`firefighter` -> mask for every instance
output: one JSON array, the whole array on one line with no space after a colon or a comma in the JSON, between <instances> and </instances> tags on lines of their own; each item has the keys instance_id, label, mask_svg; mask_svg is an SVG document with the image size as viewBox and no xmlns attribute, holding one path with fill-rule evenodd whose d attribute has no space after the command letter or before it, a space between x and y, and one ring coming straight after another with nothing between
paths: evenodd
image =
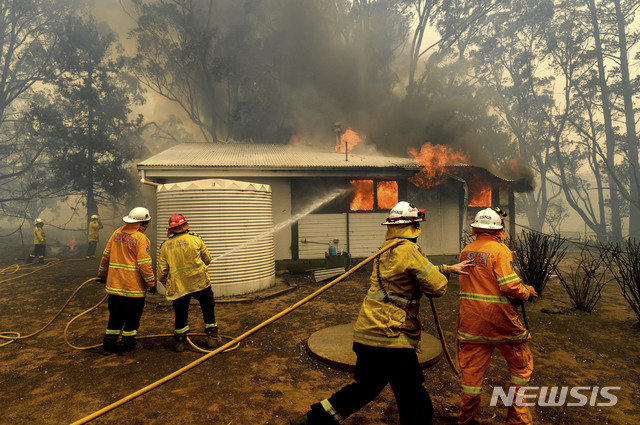
<instances>
[{"instance_id":1,"label":"firefighter","mask_svg":"<svg viewBox=\"0 0 640 425\"><path fill-rule=\"evenodd\" d=\"M103 253L99 269L98 276L101 282L106 282L106 290L108 297L109 320L103 340L104 354L116 351L118 337L122 332L122 348L126 351L132 351L135 347L135 339L142 314L147 290L151 293L156 293L156 287L150 254L150 240L143 234L152 218L146 208L136 207L130 211L128 216L122 217L125 224L116 230L111 236Z\"/></svg>"},{"instance_id":2,"label":"firefighter","mask_svg":"<svg viewBox=\"0 0 640 425\"><path fill-rule=\"evenodd\" d=\"M160 282L166 285L166 299L172 301L175 314L174 347L177 352L184 351L187 334L190 329L188 323L188 311L191 298L195 298L199 303L202 311L207 337L207 347L216 348L221 342L215 317L215 303L208 271L208 266L211 261L211 257L201 237L195 233L189 231L189 226L185 217L179 214L174 214L169 218L168 233L168 239L162 243L157 266L157 275Z\"/></svg>"},{"instance_id":3,"label":"firefighter","mask_svg":"<svg viewBox=\"0 0 640 425\"><path fill-rule=\"evenodd\" d=\"M99 216L95 214L91 216L90 221L88 225L88 244L87 248L86 259L90 259L95 258L95 253L99 239L99 232L103 227Z\"/></svg>"},{"instance_id":4,"label":"firefighter","mask_svg":"<svg viewBox=\"0 0 640 425\"><path fill-rule=\"evenodd\" d=\"M36 218L34 221L34 248L31 254L27 259L27 263L31 263L35 259L37 258L38 263L44 263L45 252L46 246L46 236L43 228L44 224L44 220L40 218Z\"/></svg>"},{"instance_id":5,"label":"firefighter","mask_svg":"<svg viewBox=\"0 0 640 425\"><path fill-rule=\"evenodd\" d=\"M512 254L508 247L501 241L505 239L503 219L494 209L486 208L477 213L471 227L475 240L463 249L459 260L473 261L474 265L469 274L460 278L459 311L457 333L461 374L461 408L458 424L481 424L478 415L483 379L493 351L496 347L506 360L510 375L510 386L518 388L528 384L533 368L533 359L527 344L529 333L519 321L517 308L513 305L514 301L519 302L538 296L533 286L525 286L512 268ZM531 424L533 420L527 406L517 406L516 403L508 408L507 424Z\"/></svg>"},{"instance_id":6,"label":"firefighter","mask_svg":"<svg viewBox=\"0 0 640 425\"><path fill-rule=\"evenodd\" d=\"M386 385L390 384L395 396L402 424L430 424L433 412L430 396L423 386L424 378L418 362L416 351L421 335L421 325L418 318L420 299L423 293L430 297L439 297L445 294L449 273L464 274L468 261L451 266L445 265L435 266L424 256L416 242L421 231L418 223L425 221L425 213L407 202L399 202L391 211L383 225L388 225L383 247L399 240L400 244L382 254L374 263L370 288L363 302L355 325L353 349L357 357L354 373L354 382L344 387L330 397L312 405L306 414L290 421L292 425L322 425L337 424L377 397Z\"/></svg>"}]
</instances>

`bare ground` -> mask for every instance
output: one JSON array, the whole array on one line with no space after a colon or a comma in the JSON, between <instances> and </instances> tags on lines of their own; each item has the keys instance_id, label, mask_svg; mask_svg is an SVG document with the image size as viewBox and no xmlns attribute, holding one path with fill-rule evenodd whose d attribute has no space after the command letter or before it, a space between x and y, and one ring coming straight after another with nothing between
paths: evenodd
<instances>
[{"instance_id":1,"label":"bare ground","mask_svg":"<svg viewBox=\"0 0 640 425\"><path fill-rule=\"evenodd\" d=\"M244 341L239 349L218 356L162 386L95 420L95 424L286 424L288 419L305 411L310 404L328 396L352 379L350 374L318 364L306 352L305 341L316 330L354 320L368 285L368 275L361 271L313 301ZM69 348L62 339L63 328L70 318L95 304L104 294L101 285L94 283L82 290L58 320L39 336L0 348L0 424L67 424L79 419L178 369L202 355L193 351L173 352L170 337L141 341L139 350L125 355L102 356L98 350L79 351ZM640 328L614 282L607 286L598 310L591 315L568 309L568 299L558 282L552 281L546 291L544 299L528 307L535 367L530 386L621 386L615 407L577 407L533 408L535 424L640 424ZM46 323L81 282L95 274L96 261L82 261L62 264L29 276L0 284L0 329L29 333ZM237 336L320 287L306 276L285 276L299 289L275 298L247 303L220 303L215 307L222 334ZM424 371L427 387L434 401L436 424L454 424L459 400L459 382L443 358L438 364ZM378 398L347 420L344 424L399 424L397 409L390 389L386 388ZM492 386L506 385L508 378L505 362L496 350L486 376L483 396L482 417L485 424L504 423L507 409L487 406ZM73 324L72 340L79 345L99 343L107 321L106 305ZM173 311L168 303L147 302L139 334L171 333L173 327ZM449 344L453 349L458 286L457 280L451 279L448 294L437 302ZM195 301L190 310L190 323L194 332L202 329L202 317ZM422 316L426 329L435 334L427 302L423 301ZM543 308L559 308L562 314L544 314Z\"/></svg>"}]
</instances>

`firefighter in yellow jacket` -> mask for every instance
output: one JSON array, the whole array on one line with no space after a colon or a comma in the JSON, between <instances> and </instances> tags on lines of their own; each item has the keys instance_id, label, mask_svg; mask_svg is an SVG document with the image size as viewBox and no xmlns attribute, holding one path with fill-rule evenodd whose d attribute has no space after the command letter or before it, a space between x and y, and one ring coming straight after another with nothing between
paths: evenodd
<instances>
[{"instance_id":1,"label":"firefighter in yellow jacket","mask_svg":"<svg viewBox=\"0 0 640 425\"><path fill-rule=\"evenodd\" d=\"M433 412L430 396L423 386L424 377L419 366L416 350L420 339L421 327L418 317L420 300L423 293L430 297L439 297L445 294L449 273L465 274L463 270L470 262L464 262L449 266L445 265L435 266L423 255L416 241L420 233L419 223L425 220L425 212L406 202L399 202L391 211L384 225L388 226L383 247L400 240L400 244L382 254L374 263L370 288L362 304L355 327L353 348L357 357L354 373L354 382L344 387L327 399L313 405L307 413L291 421L291 425L324 425L337 424L377 397L386 385L390 384L395 396L402 424L430 424Z\"/></svg>"},{"instance_id":2,"label":"firefighter in yellow jacket","mask_svg":"<svg viewBox=\"0 0 640 425\"><path fill-rule=\"evenodd\" d=\"M533 359L527 344L530 332L519 322L517 309L512 304L513 299L520 302L538 296L533 286L525 286L512 268L512 254L508 247L500 240L505 238L502 217L493 209L487 208L478 212L471 226L476 239L464 248L460 256L460 260L472 260L474 265L469 274L460 278L460 304L457 331L462 392L461 397L461 408L458 424L481 424L478 414L484 374L491 358L493 351L497 348L506 360L510 376L510 384L517 392L519 387L527 385L533 370ZM532 418L527 406L516 402L508 408L506 424L532 424Z\"/></svg>"},{"instance_id":3,"label":"firefighter in yellow jacket","mask_svg":"<svg viewBox=\"0 0 640 425\"><path fill-rule=\"evenodd\" d=\"M34 248L31 254L27 259L27 263L31 263L36 257L39 263L44 263L45 252L46 248L46 236L43 228L44 224L44 220L40 218L36 218L34 221Z\"/></svg>"},{"instance_id":4,"label":"firefighter in yellow jacket","mask_svg":"<svg viewBox=\"0 0 640 425\"><path fill-rule=\"evenodd\" d=\"M156 287L150 254L150 242L144 232L151 219L147 208L138 207L131 210L128 216L122 217L125 224L116 230L111 236L103 253L99 269L98 276L102 282L106 282L106 291L109 297L108 301L109 319L103 342L104 353L116 352L118 336L122 333L122 346L125 351L132 351L135 347L135 339L144 307L146 292L155 293Z\"/></svg>"},{"instance_id":5,"label":"firefighter in yellow jacket","mask_svg":"<svg viewBox=\"0 0 640 425\"><path fill-rule=\"evenodd\" d=\"M99 232L103 227L99 216L95 214L91 216L90 221L88 225L88 243L86 255L85 259L95 258L95 253L99 239Z\"/></svg>"},{"instance_id":6,"label":"firefighter in yellow jacket","mask_svg":"<svg viewBox=\"0 0 640 425\"><path fill-rule=\"evenodd\" d=\"M202 239L196 233L190 232L188 223L184 216L174 213L169 219L168 238L161 246L157 267L157 275L160 282L166 285L166 299L172 301L175 313L174 346L177 352L184 351L187 334L190 329L188 323L188 311L191 297L195 298L200 304L203 316L207 338L207 346L211 348L218 346L221 340L218 331L218 327L215 317L215 303L208 271L208 266L211 261L211 257Z\"/></svg>"}]
</instances>

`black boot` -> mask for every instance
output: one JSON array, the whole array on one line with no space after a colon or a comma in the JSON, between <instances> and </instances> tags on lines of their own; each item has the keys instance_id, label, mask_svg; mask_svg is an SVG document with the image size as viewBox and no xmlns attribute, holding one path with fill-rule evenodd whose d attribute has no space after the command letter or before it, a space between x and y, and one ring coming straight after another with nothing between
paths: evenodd
<instances>
[{"instance_id":1,"label":"black boot","mask_svg":"<svg viewBox=\"0 0 640 425\"><path fill-rule=\"evenodd\" d=\"M122 337L123 351L128 352L130 352L134 350L136 346L136 341L135 336L124 336Z\"/></svg>"},{"instance_id":2,"label":"black boot","mask_svg":"<svg viewBox=\"0 0 640 425\"><path fill-rule=\"evenodd\" d=\"M103 340L103 349L102 353L106 355L107 354L116 353L117 351L117 345L118 335L104 335Z\"/></svg>"},{"instance_id":3,"label":"black boot","mask_svg":"<svg viewBox=\"0 0 640 425\"><path fill-rule=\"evenodd\" d=\"M174 348L176 352L183 352L185 349L186 337L186 333L178 334L174 334Z\"/></svg>"},{"instance_id":4,"label":"black boot","mask_svg":"<svg viewBox=\"0 0 640 425\"><path fill-rule=\"evenodd\" d=\"M222 345L222 340L219 334L218 327L219 326L214 326L216 327L212 327L205 329L205 333L207 334L206 344L208 348L216 348Z\"/></svg>"},{"instance_id":5,"label":"black boot","mask_svg":"<svg viewBox=\"0 0 640 425\"><path fill-rule=\"evenodd\" d=\"M315 403L307 413L289 421L290 425L336 425L340 423L326 412L320 403Z\"/></svg>"}]
</instances>

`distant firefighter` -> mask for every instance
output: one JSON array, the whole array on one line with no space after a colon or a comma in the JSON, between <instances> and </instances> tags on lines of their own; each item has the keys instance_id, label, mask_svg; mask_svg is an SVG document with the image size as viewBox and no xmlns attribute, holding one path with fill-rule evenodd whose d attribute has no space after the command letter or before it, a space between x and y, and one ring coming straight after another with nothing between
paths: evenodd
<instances>
[{"instance_id":1,"label":"distant firefighter","mask_svg":"<svg viewBox=\"0 0 640 425\"><path fill-rule=\"evenodd\" d=\"M146 292L156 293L156 286L150 254L150 241L144 233L151 219L149 212L146 208L138 207L131 210L123 219L126 224L117 229L111 236L103 253L98 273L101 282L106 282L106 290L108 297L109 320L103 340L103 348L105 353L116 352L118 336L122 333L122 343L124 351L132 351L135 347L135 339L144 307Z\"/></svg>"},{"instance_id":2,"label":"distant firefighter","mask_svg":"<svg viewBox=\"0 0 640 425\"><path fill-rule=\"evenodd\" d=\"M99 239L99 232L103 227L99 216L95 214L91 216L90 221L88 225L88 243L86 255L85 259L90 259L95 258L95 253Z\"/></svg>"},{"instance_id":3,"label":"distant firefighter","mask_svg":"<svg viewBox=\"0 0 640 425\"><path fill-rule=\"evenodd\" d=\"M38 263L44 263L45 252L46 248L46 236L43 228L44 224L44 220L40 218L36 218L34 221L34 248L31 254L27 259L27 263L31 263L35 259L37 258Z\"/></svg>"},{"instance_id":4,"label":"distant firefighter","mask_svg":"<svg viewBox=\"0 0 640 425\"><path fill-rule=\"evenodd\" d=\"M423 293L431 297L440 297L445 294L450 273L465 274L464 268L471 262L463 262L451 266L445 265L435 266L425 257L416 242L421 231L418 223L425 221L425 212L404 201L394 206L384 224L388 226L385 240L382 248L401 239L400 245L388 250L375 260L370 288L362 304L355 327L353 348L357 357L354 373L354 382L344 387L330 397L312 405L306 414L290 421L291 425L328 425L337 424L377 397L386 385L390 384L396 399L402 425L431 424L433 411L431 399L423 385L424 377L420 368L416 351L421 335L421 325L418 319L420 300Z\"/></svg>"},{"instance_id":5,"label":"distant firefighter","mask_svg":"<svg viewBox=\"0 0 640 425\"><path fill-rule=\"evenodd\" d=\"M457 331L462 390L459 424L480 424L478 415L483 379L493 351L496 347L507 361L510 377L510 386L518 388L528 384L533 368L533 359L527 344L529 332L519 321L517 308L512 305L512 300L527 300L538 295L532 286L525 286L512 268L512 252L501 240L505 238L503 219L494 209L487 208L478 212L472 225L472 235L477 238L462 250L460 260L472 260L474 264L468 275L460 277L459 311ZM515 402L508 410L507 424L531 424L533 420L527 406L517 406Z\"/></svg>"},{"instance_id":6,"label":"distant firefighter","mask_svg":"<svg viewBox=\"0 0 640 425\"><path fill-rule=\"evenodd\" d=\"M169 218L168 239L162 243L157 264L157 275L160 282L166 285L166 299L172 301L175 314L174 347L178 352L184 351L187 334L190 329L188 323L188 311L191 297L195 298L200 304L203 316L207 338L207 346L212 349L219 345L221 341L215 316L215 303L208 268L211 261L211 257L201 237L195 233L189 231L189 226L185 217L179 214L174 214Z\"/></svg>"}]
</instances>

